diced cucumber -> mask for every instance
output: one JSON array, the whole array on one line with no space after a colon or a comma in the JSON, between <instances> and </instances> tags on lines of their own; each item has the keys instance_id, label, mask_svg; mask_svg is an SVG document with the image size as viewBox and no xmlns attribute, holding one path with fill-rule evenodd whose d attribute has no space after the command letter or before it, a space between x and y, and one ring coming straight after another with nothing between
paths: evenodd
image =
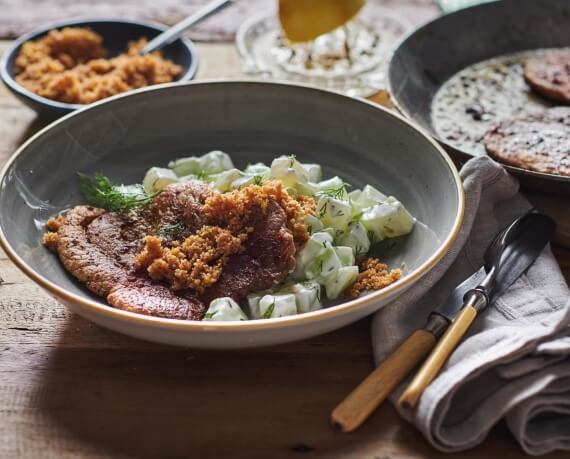
<instances>
[{"instance_id":1,"label":"diced cucumber","mask_svg":"<svg viewBox=\"0 0 570 459\"><path fill-rule=\"evenodd\" d=\"M234 189L238 189L255 183L255 176L245 175L241 175L241 176L234 180L231 184L231 188Z\"/></svg>"},{"instance_id":2,"label":"diced cucumber","mask_svg":"<svg viewBox=\"0 0 570 459\"><path fill-rule=\"evenodd\" d=\"M211 176L213 187L219 191L224 192L230 191L233 187L234 182L242 177L242 173L237 169L233 168L213 175Z\"/></svg>"},{"instance_id":3,"label":"diced cucumber","mask_svg":"<svg viewBox=\"0 0 570 459\"><path fill-rule=\"evenodd\" d=\"M156 167L152 167L146 172L143 182L143 186L147 192L151 193L159 191L163 189L169 184L178 182L178 177L173 171L169 169Z\"/></svg>"},{"instance_id":4,"label":"diced cucumber","mask_svg":"<svg viewBox=\"0 0 570 459\"><path fill-rule=\"evenodd\" d=\"M252 320L253 319L259 318L259 303L263 295L253 294L251 294L247 296L248 307L249 311L249 316Z\"/></svg>"},{"instance_id":5,"label":"diced cucumber","mask_svg":"<svg viewBox=\"0 0 570 459\"><path fill-rule=\"evenodd\" d=\"M298 313L304 313L319 309L321 308L321 303L320 299L321 291L321 286L315 282L306 282L302 283L297 283L285 287L278 293L291 293L295 295L296 304Z\"/></svg>"},{"instance_id":6,"label":"diced cucumber","mask_svg":"<svg viewBox=\"0 0 570 459\"><path fill-rule=\"evenodd\" d=\"M229 155L221 151L212 151L200 157L193 157L181 158L170 162L168 167L174 171L178 177L193 174L214 174L234 168L233 163Z\"/></svg>"},{"instance_id":7,"label":"diced cucumber","mask_svg":"<svg viewBox=\"0 0 570 459\"><path fill-rule=\"evenodd\" d=\"M370 249L370 240L368 237L368 232L362 223L358 222L350 222L347 231L343 233L342 237L338 240L338 244L347 246L352 248L355 256L366 255Z\"/></svg>"},{"instance_id":8,"label":"diced cucumber","mask_svg":"<svg viewBox=\"0 0 570 459\"><path fill-rule=\"evenodd\" d=\"M292 275L292 278L297 279L307 279L307 267L316 260L327 248L331 248L333 243L333 237L327 232L320 231L311 235L311 236L303 248L297 256L295 269ZM317 275L310 272L309 276L315 277Z\"/></svg>"},{"instance_id":9,"label":"diced cucumber","mask_svg":"<svg viewBox=\"0 0 570 459\"><path fill-rule=\"evenodd\" d=\"M307 171L308 175L308 180L311 182L318 182L322 180L322 170L320 165L319 164L309 163L302 163L303 168Z\"/></svg>"},{"instance_id":10,"label":"diced cucumber","mask_svg":"<svg viewBox=\"0 0 570 459\"><path fill-rule=\"evenodd\" d=\"M260 318L259 305L260 299L272 292L269 290L264 290L264 291L253 293L247 296L248 311L248 315L250 319L256 319Z\"/></svg>"},{"instance_id":11,"label":"diced cucumber","mask_svg":"<svg viewBox=\"0 0 570 459\"><path fill-rule=\"evenodd\" d=\"M316 217L311 215L307 215L305 218L305 221L308 226L309 233L312 234L318 232L323 229L323 225L321 221Z\"/></svg>"},{"instance_id":12,"label":"diced cucumber","mask_svg":"<svg viewBox=\"0 0 570 459\"><path fill-rule=\"evenodd\" d=\"M232 299L228 297L224 297L222 298L217 298L210 303L208 310L207 310L203 319L205 321L243 321L248 320L246 315L237 303Z\"/></svg>"},{"instance_id":13,"label":"diced cucumber","mask_svg":"<svg viewBox=\"0 0 570 459\"><path fill-rule=\"evenodd\" d=\"M233 163L229 155L221 151L215 150L217 151L212 151L200 157L200 162L201 170L205 173L209 174L213 174L217 173L234 168Z\"/></svg>"},{"instance_id":14,"label":"diced cucumber","mask_svg":"<svg viewBox=\"0 0 570 459\"><path fill-rule=\"evenodd\" d=\"M352 198L363 208L367 208L379 204L383 203L388 197L382 193L375 188L370 185L366 185L362 190L359 196L356 199Z\"/></svg>"},{"instance_id":15,"label":"diced cucumber","mask_svg":"<svg viewBox=\"0 0 570 459\"><path fill-rule=\"evenodd\" d=\"M273 160L271 167L270 177L280 180L286 188L293 187L298 183L308 183L308 172L303 167L295 158L294 156L282 156Z\"/></svg>"},{"instance_id":16,"label":"diced cucumber","mask_svg":"<svg viewBox=\"0 0 570 459\"><path fill-rule=\"evenodd\" d=\"M257 163L253 164L249 164L244 170L244 174L253 176L257 175L261 176L265 178L269 176L271 169L266 165L262 163Z\"/></svg>"},{"instance_id":17,"label":"diced cucumber","mask_svg":"<svg viewBox=\"0 0 570 459\"><path fill-rule=\"evenodd\" d=\"M335 230L339 230L344 231L347 227L352 217L352 209L348 201L326 196L321 196L318 202L317 209L317 213L318 217L322 222L325 227L331 227Z\"/></svg>"},{"instance_id":18,"label":"diced cucumber","mask_svg":"<svg viewBox=\"0 0 570 459\"><path fill-rule=\"evenodd\" d=\"M329 275L325 281L325 287L327 298L332 300L338 298L356 279L358 275L358 266L348 266L346 267L342 267Z\"/></svg>"},{"instance_id":19,"label":"diced cucumber","mask_svg":"<svg viewBox=\"0 0 570 459\"><path fill-rule=\"evenodd\" d=\"M349 225L347 230L338 241L340 245L351 247L355 256L359 256L368 253L371 245L367 230L361 222L356 222L352 221Z\"/></svg>"},{"instance_id":20,"label":"diced cucumber","mask_svg":"<svg viewBox=\"0 0 570 459\"><path fill-rule=\"evenodd\" d=\"M414 218L410 215L401 203L391 196L382 204L376 205L365 210L362 216L361 220L366 229L373 233L375 242L388 238L400 236L411 232L415 222Z\"/></svg>"},{"instance_id":21,"label":"diced cucumber","mask_svg":"<svg viewBox=\"0 0 570 459\"><path fill-rule=\"evenodd\" d=\"M189 175L193 175L199 173L201 169L200 160L198 157L192 157L180 158L173 161L169 162L168 167L179 177L181 177Z\"/></svg>"},{"instance_id":22,"label":"diced cucumber","mask_svg":"<svg viewBox=\"0 0 570 459\"><path fill-rule=\"evenodd\" d=\"M356 189L348 193L348 197L351 201L358 202L360 195L361 197L362 191L363 190L357 189Z\"/></svg>"},{"instance_id":23,"label":"diced cucumber","mask_svg":"<svg viewBox=\"0 0 570 459\"><path fill-rule=\"evenodd\" d=\"M316 192L316 189L313 183L297 183L294 188L296 192L296 193L307 196L314 196Z\"/></svg>"},{"instance_id":24,"label":"diced cucumber","mask_svg":"<svg viewBox=\"0 0 570 459\"><path fill-rule=\"evenodd\" d=\"M334 249L338 257L341 261L344 266L351 266L355 264L355 257L352 248L347 246L336 246Z\"/></svg>"},{"instance_id":25,"label":"diced cucumber","mask_svg":"<svg viewBox=\"0 0 570 459\"><path fill-rule=\"evenodd\" d=\"M335 176L331 178L314 184L317 192L325 192L333 190L338 190L345 191L345 183L339 176Z\"/></svg>"},{"instance_id":26,"label":"diced cucumber","mask_svg":"<svg viewBox=\"0 0 570 459\"><path fill-rule=\"evenodd\" d=\"M273 295L264 295L259 302L259 318L264 319L288 316L297 314L297 310L295 298L295 295L291 294L277 294Z\"/></svg>"},{"instance_id":27,"label":"diced cucumber","mask_svg":"<svg viewBox=\"0 0 570 459\"><path fill-rule=\"evenodd\" d=\"M333 272L343 267L343 264L336 252L334 247L328 247L314 260L307 266L305 273L307 279L316 279L314 278L324 279Z\"/></svg>"}]
</instances>

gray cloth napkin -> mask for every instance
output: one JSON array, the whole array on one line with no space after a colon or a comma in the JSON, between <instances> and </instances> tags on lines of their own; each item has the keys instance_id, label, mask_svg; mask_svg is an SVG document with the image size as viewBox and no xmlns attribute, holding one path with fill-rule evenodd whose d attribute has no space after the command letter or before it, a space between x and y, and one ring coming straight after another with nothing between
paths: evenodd
<instances>
[{"instance_id":1,"label":"gray cloth napkin","mask_svg":"<svg viewBox=\"0 0 570 459\"><path fill-rule=\"evenodd\" d=\"M570 293L549 247L547 247L530 269L505 293L477 318L468 334L452 355L440 374L427 389L414 412L400 411L404 417L415 424L433 446L445 453L465 450L483 442L489 431L499 420L505 419L512 433L525 452L534 456L558 449L570 450ZM483 254L493 236L504 226L531 207L518 192L518 183L500 166L488 158L475 158L466 163L461 172L466 194L466 211L464 225L454 245L437 266L393 304L377 313L373 320L372 335L375 360L379 363L412 332L423 325L430 311L443 301L453 288L483 264ZM395 401L407 383L403 383L391 397Z\"/></svg>"}]
</instances>

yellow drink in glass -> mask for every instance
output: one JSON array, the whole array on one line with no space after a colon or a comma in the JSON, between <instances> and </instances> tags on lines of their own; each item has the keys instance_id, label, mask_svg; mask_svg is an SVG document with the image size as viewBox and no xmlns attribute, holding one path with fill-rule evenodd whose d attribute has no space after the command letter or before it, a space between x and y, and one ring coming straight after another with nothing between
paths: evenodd
<instances>
[{"instance_id":1,"label":"yellow drink in glass","mask_svg":"<svg viewBox=\"0 0 570 459\"><path fill-rule=\"evenodd\" d=\"M313 41L318 37L334 30L350 21L360 10L364 5L366 0L279 0L279 18L284 32L287 39L293 43L306 42Z\"/></svg>"}]
</instances>

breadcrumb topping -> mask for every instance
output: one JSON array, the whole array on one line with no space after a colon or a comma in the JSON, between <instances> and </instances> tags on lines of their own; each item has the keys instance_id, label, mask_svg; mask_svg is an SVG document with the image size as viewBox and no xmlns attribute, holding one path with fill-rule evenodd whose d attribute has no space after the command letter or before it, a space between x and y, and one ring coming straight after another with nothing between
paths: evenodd
<instances>
[{"instance_id":1,"label":"breadcrumb topping","mask_svg":"<svg viewBox=\"0 0 570 459\"><path fill-rule=\"evenodd\" d=\"M173 290L192 288L201 293L216 282L221 274L223 268L231 255L243 250L243 242L247 236L245 232L236 237L229 231L220 227L204 226L194 234L186 238L183 242L172 247L166 247L162 245L163 239L155 236L147 236L144 240L144 248L135 260L135 269L146 269L151 279L159 281L167 281Z\"/></svg>"},{"instance_id":2,"label":"breadcrumb topping","mask_svg":"<svg viewBox=\"0 0 570 459\"><path fill-rule=\"evenodd\" d=\"M284 211L297 248L301 247L309 239L308 228L304 221L307 214L315 212L316 205L314 199L309 198L297 199L288 194L279 181L273 181L261 186L252 185L223 194L215 193L207 198L202 209L204 220L208 224L181 242L175 241L167 241L161 237L147 236L144 240L144 248L135 259L135 266L137 270L145 269L153 280L166 281L173 290L192 288L200 293L217 282L230 256L245 249L245 242L252 231L256 220L260 214L265 215L271 201L277 203Z\"/></svg>"},{"instance_id":3,"label":"breadcrumb topping","mask_svg":"<svg viewBox=\"0 0 570 459\"><path fill-rule=\"evenodd\" d=\"M52 217L47 221L46 226L50 231L57 232L64 221L64 216L62 215L58 215L60 216Z\"/></svg>"},{"instance_id":4,"label":"breadcrumb topping","mask_svg":"<svg viewBox=\"0 0 570 459\"><path fill-rule=\"evenodd\" d=\"M400 279L402 273L400 269L389 270L387 265L374 258L365 258L359 265L359 273L357 279L347 291L347 295L351 298L356 298L363 292L373 290L380 290L390 285Z\"/></svg>"},{"instance_id":5,"label":"breadcrumb topping","mask_svg":"<svg viewBox=\"0 0 570 459\"><path fill-rule=\"evenodd\" d=\"M87 104L119 93L149 85L174 81L182 72L182 68L171 61L163 58L159 51L142 56L137 53L147 43L145 38L129 43L127 52L106 60L107 50L102 46L103 37L88 28L73 28L69 27L58 30L52 30L42 38L24 43L15 61L16 81L27 89L43 97L68 103Z\"/></svg>"},{"instance_id":6,"label":"breadcrumb topping","mask_svg":"<svg viewBox=\"0 0 570 459\"><path fill-rule=\"evenodd\" d=\"M47 248L52 251L56 251L57 249L59 238L57 232L51 232L51 231L43 234L41 242Z\"/></svg>"},{"instance_id":7,"label":"breadcrumb topping","mask_svg":"<svg viewBox=\"0 0 570 459\"><path fill-rule=\"evenodd\" d=\"M285 212L288 222L288 229L293 233L296 249L301 248L309 238L308 227L305 221L305 216L316 214L316 202L313 198L301 195L297 196L290 195L283 186L282 182L276 180L260 185L251 185L223 194L215 194L207 199L203 210L209 221L213 224L227 228L234 234L239 233L242 228L250 224L259 208L265 213L270 200L275 201Z\"/></svg>"},{"instance_id":8,"label":"breadcrumb topping","mask_svg":"<svg viewBox=\"0 0 570 459\"><path fill-rule=\"evenodd\" d=\"M47 221L46 226L49 231L43 234L41 242L47 248L52 251L57 251L58 242L59 240L57 232L63 223L64 219L63 215L58 215L60 216L52 217Z\"/></svg>"}]
</instances>

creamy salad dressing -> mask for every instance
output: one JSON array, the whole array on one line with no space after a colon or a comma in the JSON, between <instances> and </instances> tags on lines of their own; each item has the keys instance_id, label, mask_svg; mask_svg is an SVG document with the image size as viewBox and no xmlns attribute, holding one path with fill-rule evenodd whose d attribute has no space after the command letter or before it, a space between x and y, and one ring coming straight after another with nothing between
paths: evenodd
<instances>
[{"instance_id":1,"label":"creamy salad dressing","mask_svg":"<svg viewBox=\"0 0 570 459\"><path fill-rule=\"evenodd\" d=\"M551 102L533 92L524 79L524 63L528 58L540 56L551 50L541 49L501 56L469 66L456 74L443 84L434 97L431 110L431 123L438 137L460 150L476 155L485 155L485 149L482 140L486 132L503 119L526 112L553 106Z\"/></svg>"}]
</instances>

